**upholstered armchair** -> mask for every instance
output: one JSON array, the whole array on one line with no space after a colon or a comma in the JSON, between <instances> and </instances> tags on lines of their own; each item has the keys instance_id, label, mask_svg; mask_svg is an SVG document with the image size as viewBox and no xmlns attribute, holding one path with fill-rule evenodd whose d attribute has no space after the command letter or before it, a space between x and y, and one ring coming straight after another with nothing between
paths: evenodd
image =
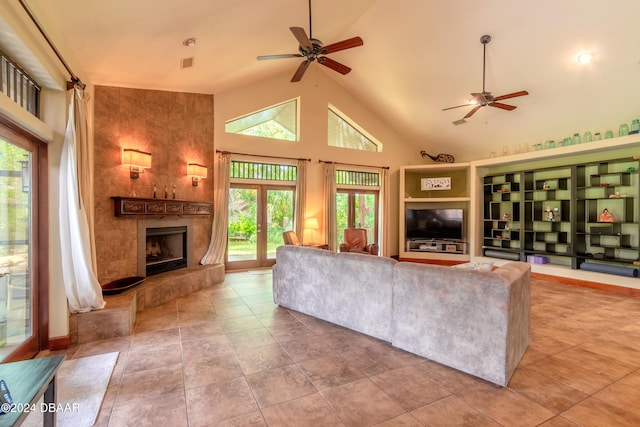
<instances>
[{"instance_id":1,"label":"upholstered armchair","mask_svg":"<svg viewBox=\"0 0 640 427\"><path fill-rule=\"evenodd\" d=\"M341 243L339 248L340 252L351 252L375 255L378 255L379 249L377 243L367 244L367 230L362 228L349 228L344 230L344 243Z\"/></svg>"},{"instance_id":2,"label":"upholstered armchair","mask_svg":"<svg viewBox=\"0 0 640 427\"><path fill-rule=\"evenodd\" d=\"M283 238L285 245L290 245L301 246L300 242L295 232L290 230L291 231L287 231L283 232Z\"/></svg>"}]
</instances>

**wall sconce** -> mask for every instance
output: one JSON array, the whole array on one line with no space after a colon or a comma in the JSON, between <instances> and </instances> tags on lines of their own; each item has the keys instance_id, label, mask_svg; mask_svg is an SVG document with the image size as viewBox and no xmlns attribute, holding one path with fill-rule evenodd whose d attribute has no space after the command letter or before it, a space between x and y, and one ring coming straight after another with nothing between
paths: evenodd
<instances>
[{"instance_id":1,"label":"wall sconce","mask_svg":"<svg viewBox=\"0 0 640 427\"><path fill-rule=\"evenodd\" d=\"M188 163L187 168L187 176L192 176L192 186L198 186L198 182L199 182L203 179L207 178L207 171L208 171L206 166L194 163Z\"/></svg>"},{"instance_id":2,"label":"wall sconce","mask_svg":"<svg viewBox=\"0 0 640 427\"><path fill-rule=\"evenodd\" d=\"M144 173L144 168L151 168L151 153L144 152L136 149L125 148L122 153L122 164L129 166L130 170L130 179L138 179L140 173Z\"/></svg>"},{"instance_id":3,"label":"wall sconce","mask_svg":"<svg viewBox=\"0 0 640 427\"><path fill-rule=\"evenodd\" d=\"M317 218L313 217L308 217L310 218L305 218L304 223L304 227L305 231L307 230L311 230L311 243L315 242L314 241L314 237L315 230L319 230L319 224Z\"/></svg>"}]
</instances>

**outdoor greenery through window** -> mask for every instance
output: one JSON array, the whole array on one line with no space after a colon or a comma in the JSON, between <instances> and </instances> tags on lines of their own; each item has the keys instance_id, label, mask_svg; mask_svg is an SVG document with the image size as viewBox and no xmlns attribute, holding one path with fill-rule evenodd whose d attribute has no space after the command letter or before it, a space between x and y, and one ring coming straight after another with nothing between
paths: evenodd
<instances>
[{"instance_id":1,"label":"outdoor greenery through window","mask_svg":"<svg viewBox=\"0 0 640 427\"><path fill-rule=\"evenodd\" d=\"M249 262L275 258L275 249L283 243L282 232L293 229L294 219L295 192L297 177L297 169L296 165L240 161L232 161L230 168L231 187L229 193L227 258L229 262L245 261Z\"/></svg>"},{"instance_id":2,"label":"outdoor greenery through window","mask_svg":"<svg viewBox=\"0 0 640 427\"><path fill-rule=\"evenodd\" d=\"M230 179L251 179L275 181L284 181L295 182L297 178L297 167L294 165L261 163L242 161L232 161L230 169Z\"/></svg>"},{"instance_id":3,"label":"outdoor greenery through window","mask_svg":"<svg viewBox=\"0 0 640 427\"><path fill-rule=\"evenodd\" d=\"M376 141L361 128L335 107L329 104L328 113L328 145L338 147L347 148L365 151L371 151L375 152L382 151L382 144Z\"/></svg>"},{"instance_id":4,"label":"outdoor greenery through window","mask_svg":"<svg viewBox=\"0 0 640 427\"><path fill-rule=\"evenodd\" d=\"M16 63L0 50L0 73L2 77L2 92L15 102L37 117L39 114L39 104L40 86Z\"/></svg>"},{"instance_id":5,"label":"outdoor greenery through window","mask_svg":"<svg viewBox=\"0 0 640 427\"><path fill-rule=\"evenodd\" d=\"M225 122L225 132L276 139L291 141L298 141L298 98L279 104L245 116Z\"/></svg>"}]
</instances>

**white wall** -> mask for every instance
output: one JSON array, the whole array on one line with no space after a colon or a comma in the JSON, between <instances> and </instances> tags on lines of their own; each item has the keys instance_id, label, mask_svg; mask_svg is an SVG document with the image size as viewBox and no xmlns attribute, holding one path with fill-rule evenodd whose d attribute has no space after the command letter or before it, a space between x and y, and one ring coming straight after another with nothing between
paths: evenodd
<instances>
[{"instance_id":1,"label":"white wall","mask_svg":"<svg viewBox=\"0 0 640 427\"><path fill-rule=\"evenodd\" d=\"M419 152L400 137L384 119L371 113L368 108L344 90L317 64L312 64L303 79L297 83L290 83L291 71L287 72L254 84L220 93L214 94L214 148L219 150L251 154L300 158L311 158L308 169L306 216L314 216L318 218L321 230L324 230L323 217L323 165L320 160L371 166L390 166L391 184L390 216L384 225L390 229L390 255L398 255L398 208L399 167L408 164L423 163ZM294 142L224 133L225 121L254 112L300 96L300 141ZM370 152L327 146L327 110L329 102L336 107L383 144L383 152ZM337 78L349 78L348 74ZM298 65L292 63L292 70Z\"/></svg>"}]
</instances>

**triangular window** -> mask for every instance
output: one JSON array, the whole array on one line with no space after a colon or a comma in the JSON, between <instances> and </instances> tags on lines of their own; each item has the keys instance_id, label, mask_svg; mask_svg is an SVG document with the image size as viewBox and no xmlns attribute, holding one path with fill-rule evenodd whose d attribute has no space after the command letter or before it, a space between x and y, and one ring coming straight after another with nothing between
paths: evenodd
<instances>
[{"instance_id":1,"label":"triangular window","mask_svg":"<svg viewBox=\"0 0 640 427\"><path fill-rule=\"evenodd\" d=\"M291 141L298 141L298 98L288 101L242 117L227 121L225 124L225 132L239 134Z\"/></svg>"},{"instance_id":2,"label":"triangular window","mask_svg":"<svg viewBox=\"0 0 640 427\"><path fill-rule=\"evenodd\" d=\"M338 147L347 148L365 151L372 151L377 152L382 151L382 144L376 140L363 129L332 105L329 105L328 112L328 145Z\"/></svg>"}]
</instances>

